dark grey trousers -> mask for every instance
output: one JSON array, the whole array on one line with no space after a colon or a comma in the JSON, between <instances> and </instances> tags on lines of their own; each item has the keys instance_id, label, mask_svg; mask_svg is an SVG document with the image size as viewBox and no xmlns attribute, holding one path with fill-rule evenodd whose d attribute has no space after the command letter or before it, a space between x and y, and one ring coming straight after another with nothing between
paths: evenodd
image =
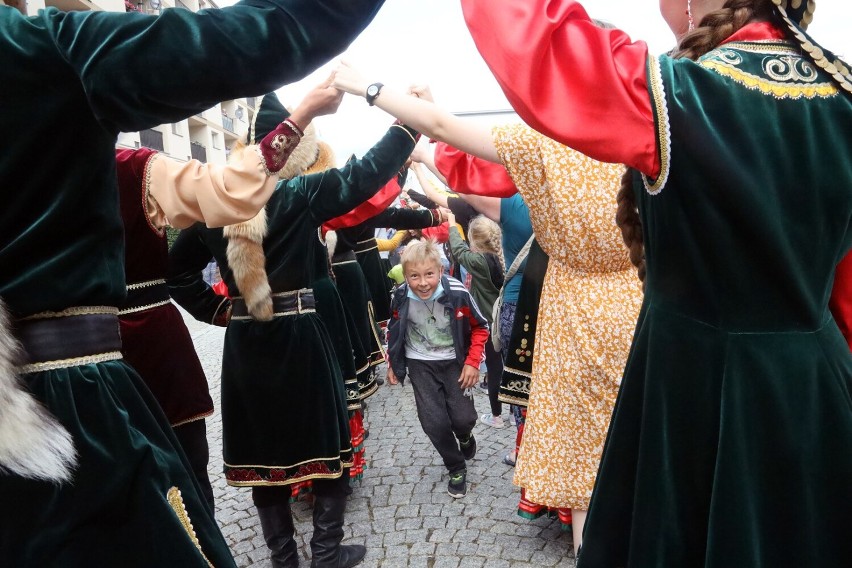
<instances>
[{"instance_id":1,"label":"dark grey trousers","mask_svg":"<svg viewBox=\"0 0 852 568\"><path fill-rule=\"evenodd\" d=\"M428 361L408 359L408 375L414 391L418 417L424 431L442 458L450 474L465 470L465 460L459 448L457 438L466 439L477 422L478 417L472 397L465 395L458 382L462 366L454 360L444 361Z\"/></svg>"}]
</instances>

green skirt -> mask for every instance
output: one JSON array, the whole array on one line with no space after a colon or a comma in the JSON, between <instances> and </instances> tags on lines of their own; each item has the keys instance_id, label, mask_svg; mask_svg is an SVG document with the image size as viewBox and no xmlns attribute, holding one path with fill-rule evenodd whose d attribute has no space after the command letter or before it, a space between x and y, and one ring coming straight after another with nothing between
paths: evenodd
<instances>
[{"instance_id":1,"label":"green skirt","mask_svg":"<svg viewBox=\"0 0 852 568\"><path fill-rule=\"evenodd\" d=\"M362 348L368 355L370 365L374 366L384 362L385 351L379 339L380 330L372 312L371 292L360 264L356 261L345 261L333 264L333 268L341 298L352 319L352 324Z\"/></svg>"},{"instance_id":2,"label":"green skirt","mask_svg":"<svg viewBox=\"0 0 852 568\"><path fill-rule=\"evenodd\" d=\"M729 333L677 313L645 305L642 312L611 423L585 527L580 567L645 566L767 567L784 566L834 567L848 565L852 552L849 528L852 509L852 361L847 344L829 315L822 329L813 332Z\"/></svg>"},{"instance_id":3,"label":"green skirt","mask_svg":"<svg viewBox=\"0 0 852 568\"><path fill-rule=\"evenodd\" d=\"M138 375L121 360L28 374L23 377L27 387L72 434L80 462L71 483L59 486L0 473L0 566L58 566L67 567L112 566L145 567L160 566L207 567L208 561L218 568L235 566L231 553L204 499L164 415Z\"/></svg>"},{"instance_id":4,"label":"green skirt","mask_svg":"<svg viewBox=\"0 0 852 568\"><path fill-rule=\"evenodd\" d=\"M317 311L330 336L338 364L344 380L348 410L360 410L364 389L369 381L370 373L369 359L358 338L352 317L340 297L338 286L327 276L314 281L313 288ZM370 393L376 392L374 387Z\"/></svg>"},{"instance_id":5,"label":"green skirt","mask_svg":"<svg viewBox=\"0 0 852 568\"><path fill-rule=\"evenodd\" d=\"M374 318L377 323L382 324L388 321L391 315L390 305L391 291L393 284L383 267L381 256L376 249L372 248L363 252L356 252L356 257L363 271L369 289Z\"/></svg>"},{"instance_id":6,"label":"green skirt","mask_svg":"<svg viewBox=\"0 0 852 568\"><path fill-rule=\"evenodd\" d=\"M221 392L222 402L224 470L228 484L236 486L285 485L312 479L337 478L352 461L346 394L335 352L326 327L317 313L310 312L274 318L270 321L232 320L227 329L223 355Z\"/></svg>"}]
</instances>

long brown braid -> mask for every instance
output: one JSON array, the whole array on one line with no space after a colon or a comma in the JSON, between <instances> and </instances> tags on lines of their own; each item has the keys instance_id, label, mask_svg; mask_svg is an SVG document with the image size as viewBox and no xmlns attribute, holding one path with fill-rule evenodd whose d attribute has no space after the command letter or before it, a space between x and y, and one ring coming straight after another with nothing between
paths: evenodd
<instances>
[{"instance_id":1,"label":"long brown braid","mask_svg":"<svg viewBox=\"0 0 852 568\"><path fill-rule=\"evenodd\" d=\"M720 43L753 19L768 19L772 17L772 0L729 0L718 10L708 13L694 30L686 34L671 57L678 58L686 58L694 60L717 47ZM642 227L633 186L633 170L628 169L623 176L616 200L617 204L616 221L621 231L624 242L629 250L630 260L638 268L638 277L644 284L646 272Z\"/></svg>"}]
</instances>

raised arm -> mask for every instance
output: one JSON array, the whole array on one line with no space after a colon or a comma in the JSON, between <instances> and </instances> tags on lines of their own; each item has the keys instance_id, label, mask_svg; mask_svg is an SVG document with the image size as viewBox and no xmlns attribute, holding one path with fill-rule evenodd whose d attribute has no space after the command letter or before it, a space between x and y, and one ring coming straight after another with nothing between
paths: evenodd
<instances>
[{"instance_id":1,"label":"raised arm","mask_svg":"<svg viewBox=\"0 0 852 568\"><path fill-rule=\"evenodd\" d=\"M460 198L465 201L477 211L496 223L500 223L501 219L500 211L501 207L501 199L499 198L468 194L460 194Z\"/></svg>"},{"instance_id":2,"label":"raised arm","mask_svg":"<svg viewBox=\"0 0 852 568\"><path fill-rule=\"evenodd\" d=\"M469 194L493 197L512 197L518 190L502 163L491 162L464 152L444 142L440 142L435 145L434 160L436 168L441 172L449 187L459 194Z\"/></svg>"},{"instance_id":3,"label":"raised arm","mask_svg":"<svg viewBox=\"0 0 852 568\"><path fill-rule=\"evenodd\" d=\"M425 196L424 194L414 190L409 190L402 198L407 198L418 205L424 207L431 209L439 207L439 205L432 200Z\"/></svg>"},{"instance_id":4,"label":"raised arm","mask_svg":"<svg viewBox=\"0 0 852 568\"><path fill-rule=\"evenodd\" d=\"M422 190L424 195L430 200L442 207L449 207L447 202L448 196L445 192L439 191L425 173L422 163L412 162L411 169L414 173Z\"/></svg>"},{"instance_id":5,"label":"raised arm","mask_svg":"<svg viewBox=\"0 0 852 568\"><path fill-rule=\"evenodd\" d=\"M457 261L470 273L489 274L489 269L488 264L484 255L472 251L462 235L462 229L453 216L450 220L448 239L452 256Z\"/></svg>"},{"instance_id":6,"label":"raised arm","mask_svg":"<svg viewBox=\"0 0 852 568\"><path fill-rule=\"evenodd\" d=\"M319 225L348 212L375 194L389 181L394 177L407 160L416 142L417 132L405 125L393 125L381 140L360 159L350 160L345 166L318 173L302 176L288 182L288 189L292 188L305 194L311 214Z\"/></svg>"},{"instance_id":7,"label":"raised arm","mask_svg":"<svg viewBox=\"0 0 852 568\"><path fill-rule=\"evenodd\" d=\"M369 219L362 225L372 228L415 229L420 229L428 227L436 226L445 221L439 210L435 209L412 209L396 207L391 207Z\"/></svg>"},{"instance_id":8,"label":"raised arm","mask_svg":"<svg viewBox=\"0 0 852 568\"><path fill-rule=\"evenodd\" d=\"M324 230L329 231L356 226L388 208L401 193L399 178L403 175L401 173L394 177L377 193L345 214L335 218L323 224Z\"/></svg>"},{"instance_id":9,"label":"raised arm","mask_svg":"<svg viewBox=\"0 0 852 568\"><path fill-rule=\"evenodd\" d=\"M591 21L580 3L573 0L461 0L465 19L476 45L513 107L525 122L540 132L600 161L627 164L654 178L659 171L654 122L646 77L648 50L644 42L632 43L626 33L619 30L600 28Z\"/></svg>"},{"instance_id":10,"label":"raised arm","mask_svg":"<svg viewBox=\"0 0 852 568\"><path fill-rule=\"evenodd\" d=\"M278 173L298 144L305 130L315 117L335 113L342 100L342 93L325 82L310 91L289 117L263 138L258 145L250 146L241 152L232 152L232 158L227 165L204 164L196 160L179 162L162 154L154 154L145 169L144 190L147 200L146 214L154 227L169 225L179 228L187 227L198 221L205 222L208 227L219 227L245 221L255 216L268 200L279 180Z\"/></svg>"},{"instance_id":11,"label":"raised arm","mask_svg":"<svg viewBox=\"0 0 852 568\"><path fill-rule=\"evenodd\" d=\"M464 120L453 115L432 102L420 97L427 91L422 87L413 88L413 93L419 96L413 97L385 85L374 100L374 104L406 124L410 125L425 135L433 139L447 142L472 154L487 160L500 162L492 141L490 128L473 122ZM334 83L337 88L358 96L366 97L366 90L371 83L352 67L345 63L340 63L336 69Z\"/></svg>"},{"instance_id":12,"label":"raised arm","mask_svg":"<svg viewBox=\"0 0 852 568\"><path fill-rule=\"evenodd\" d=\"M272 91L283 84L299 80L345 49L375 16L384 0L245 0L231 7L205 10L194 13L187 10L166 10L155 16L97 11L60 12L50 9L43 11L33 25L46 27L70 71L78 76L94 115L109 132L134 131L181 119L209 108L223 100Z\"/></svg>"},{"instance_id":13,"label":"raised arm","mask_svg":"<svg viewBox=\"0 0 852 568\"><path fill-rule=\"evenodd\" d=\"M418 162L424 166L442 183L446 186L450 186L442 172L440 172L435 163L435 148L419 143L412 154L412 162ZM440 141L438 144L442 144Z\"/></svg>"}]
</instances>

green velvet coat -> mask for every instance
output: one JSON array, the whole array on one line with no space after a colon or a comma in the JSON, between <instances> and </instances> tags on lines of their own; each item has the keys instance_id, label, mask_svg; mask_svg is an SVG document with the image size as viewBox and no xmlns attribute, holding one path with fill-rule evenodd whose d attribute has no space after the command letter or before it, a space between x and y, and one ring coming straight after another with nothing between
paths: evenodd
<instances>
[{"instance_id":1,"label":"green velvet coat","mask_svg":"<svg viewBox=\"0 0 852 568\"><path fill-rule=\"evenodd\" d=\"M278 317L266 322L252 320L231 320L226 333L222 366L222 407L225 473L228 484L238 486L283 485L314 479L339 477L344 466L351 464L352 454L344 380L330 335L322 316L325 307L318 307L316 312ZM327 250L318 230L324 222L344 214L372 196L398 171L414 148L413 134L403 127L395 126L362 159L351 161L342 168L294 178L280 184L266 206L268 229L263 245L268 279L273 293L310 288L327 275ZM192 304L204 297L197 288L206 286L196 277L194 286L186 284L193 279L181 275L196 274L213 255L232 296L241 295L227 259L227 241L221 229L210 229L196 225L191 231L183 231L171 249L172 277L169 284L173 298L192 312ZM327 292L314 295L319 302L329 299Z\"/></svg>"},{"instance_id":2,"label":"green velvet coat","mask_svg":"<svg viewBox=\"0 0 852 568\"><path fill-rule=\"evenodd\" d=\"M0 6L0 135L4 141L0 162L0 293L16 317L84 305L119 306L124 297L123 240L117 192L114 148L119 131L135 131L182 119L224 100L267 92L302 77L344 49L373 16L381 0L336 1L250 0L230 8L204 11L167 10L160 16L99 12L61 12L51 8L29 18L10 7ZM121 360L28 374L24 379L29 389L72 434L80 461L71 483L61 486L0 474L0 566L209 566L234 566L231 554L191 475L164 416L134 371Z\"/></svg>"},{"instance_id":3,"label":"green velvet coat","mask_svg":"<svg viewBox=\"0 0 852 568\"><path fill-rule=\"evenodd\" d=\"M662 157L662 170L658 180L638 179L636 189L643 226L647 264L646 293L587 518L579 567L716 567L843 566L852 558L852 397L852 356L827 307L835 268L852 243L852 102L789 41L728 42L695 62L664 57L650 60L648 74Z\"/></svg>"}]
</instances>

